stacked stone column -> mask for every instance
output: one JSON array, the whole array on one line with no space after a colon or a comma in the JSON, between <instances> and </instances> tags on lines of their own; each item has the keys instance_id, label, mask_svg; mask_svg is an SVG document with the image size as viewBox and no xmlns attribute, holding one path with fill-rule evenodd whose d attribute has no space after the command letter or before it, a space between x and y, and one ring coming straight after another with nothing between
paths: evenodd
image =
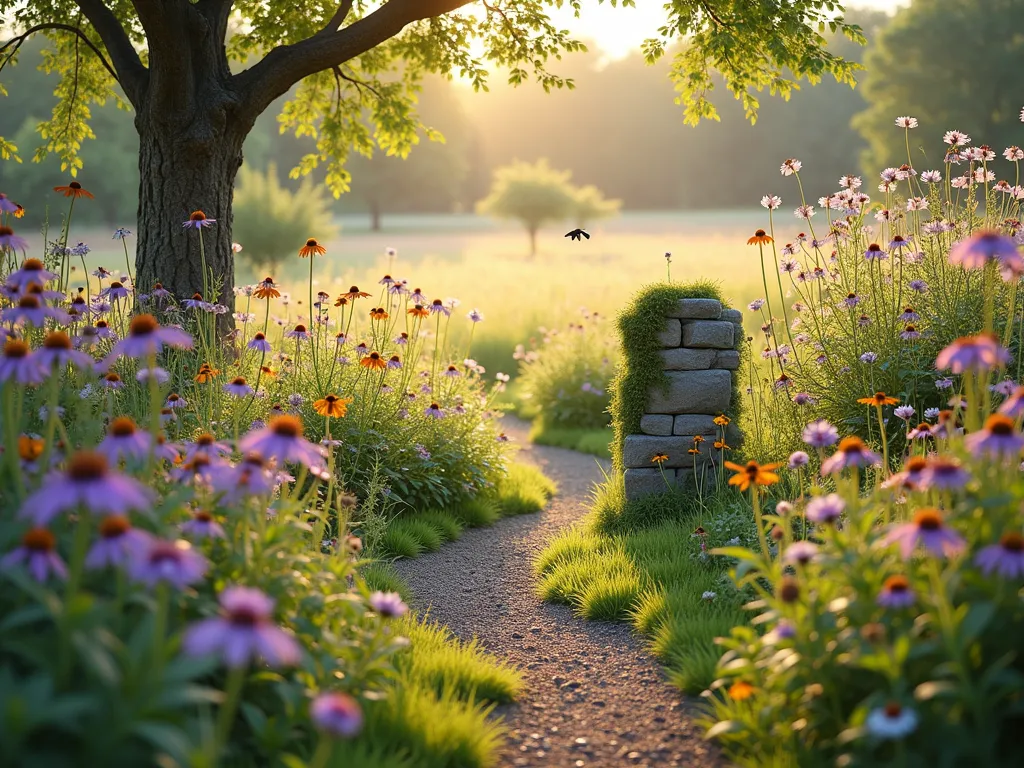
<instances>
[{"instance_id":1,"label":"stacked stone column","mask_svg":"<svg viewBox=\"0 0 1024 768\"><path fill-rule=\"evenodd\" d=\"M664 327L659 336L662 363L669 385L667 391L657 386L649 392L645 413L640 424L640 434L629 434L624 438L623 455L626 497L630 499L667 490L666 482L694 487L695 472L711 473L720 453L712 445L722 429L714 423L715 416L729 412L733 393L733 377L740 364L739 345L742 338L742 314L737 310L725 308L715 299L682 299L667 314ZM669 456L660 469L651 459L658 454ZM735 425L730 425L727 438L730 442L738 439ZM704 442L694 443L694 435L705 438ZM696 446L698 454L689 453Z\"/></svg>"}]
</instances>

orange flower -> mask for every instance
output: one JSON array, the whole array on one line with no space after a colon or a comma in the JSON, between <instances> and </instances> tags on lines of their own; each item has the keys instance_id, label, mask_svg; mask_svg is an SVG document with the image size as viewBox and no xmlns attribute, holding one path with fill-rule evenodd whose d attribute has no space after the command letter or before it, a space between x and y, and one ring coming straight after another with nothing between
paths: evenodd
<instances>
[{"instance_id":1,"label":"orange flower","mask_svg":"<svg viewBox=\"0 0 1024 768\"><path fill-rule=\"evenodd\" d=\"M21 219L25 214L25 210L23 206L19 204L16 204L17 207L13 213L13 217Z\"/></svg>"},{"instance_id":2,"label":"orange flower","mask_svg":"<svg viewBox=\"0 0 1024 768\"><path fill-rule=\"evenodd\" d=\"M370 315L371 319L376 320L386 320L389 316L388 312L382 307L378 307L370 311Z\"/></svg>"},{"instance_id":3,"label":"orange flower","mask_svg":"<svg viewBox=\"0 0 1024 768\"><path fill-rule=\"evenodd\" d=\"M322 255L326 253L326 247L321 246L315 238L309 238L303 247L298 250L298 255L303 258L309 257L315 255Z\"/></svg>"},{"instance_id":4,"label":"orange flower","mask_svg":"<svg viewBox=\"0 0 1024 768\"><path fill-rule=\"evenodd\" d=\"M422 306L424 305L417 304L412 308L408 310L407 309L407 313L415 317L422 318L429 316L429 311Z\"/></svg>"},{"instance_id":5,"label":"orange flower","mask_svg":"<svg viewBox=\"0 0 1024 768\"><path fill-rule=\"evenodd\" d=\"M870 405L880 407L888 405L896 405L900 402L897 398L889 397L883 392L877 392L872 396L858 399L857 402L861 404Z\"/></svg>"},{"instance_id":6,"label":"orange flower","mask_svg":"<svg viewBox=\"0 0 1024 768\"><path fill-rule=\"evenodd\" d=\"M257 299L263 299L278 298L281 294L276 288L273 278L269 276L259 283L253 294Z\"/></svg>"},{"instance_id":7,"label":"orange flower","mask_svg":"<svg viewBox=\"0 0 1024 768\"><path fill-rule=\"evenodd\" d=\"M359 298L365 298L370 296L370 294L364 291L362 291L356 286L351 286L348 293L342 295L352 301L353 301Z\"/></svg>"},{"instance_id":8,"label":"orange flower","mask_svg":"<svg viewBox=\"0 0 1024 768\"><path fill-rule=\"evenodd\" d=\"M387 364L378 352L372 352L360 360L360 366L373 370L382 370L386 368Z\"/></svg>"},{"instance_id":9,"label":"orange flower","mask_svg":"<svg viewBox=\"0 0 1024 768\"><path fill-rule=\"evenodd\" d=\"M214 369L207 363L203 363L200 367L194 379L198 383L207 383L220 373L219 369Z\"/></svg>"},{"instance_id":10,"label":"orange flower","mask_svg":"<svg viewBox=\"0 0 1024 768\"><path fill-rule=\"evenodd\" d=\"M782 465L775 463L760 465L755 461L749 461L745 467L731 462L724 462L725 466L736 473L729 479L729 484L738 486L740 491L746 491L751 485L760 486L772 485L779 481L779 476L773 471Z\"/></svg>"},{"instance_id":11,"label":"orange flower","mask_svg":"<svg viewBox=\"0 0 1024 768\"><path fill-rule=\"evenodd\" d=\"M700 435L696 435L693 437L693 441L695 445L699 443L701 443L705 442L705 438Z\"/></svg>"},{"instance_id":12,"label":"orange flower","mask_svg":"<svg viewBox=\"0 0 1024 768\"><path fill-rule=\"evenodd\" d=\"M722 450L731 450L731 447L727 445L724 441L720 440L716 440L713 445L715 449Z\"/></svg>"},{"instance_id":13,"label":"orange flower","mask_svg":"<svg viewBox=\"0 0 1024 768\"><path fill-rule=\"evenodd\" d=\"M731 685L728 691L729 697L736 701L742 701L749 698L755 694L755 688L750 684L743 681L737 681Z\"/></svg>"},{"instance_id":14,"label":"orange flower","mask_svg":"<svg viewBox=\"0 0 1024 768\"><path fill-rule=\"evenodd\" d=\"M723 414L715 417L713 423L718 426L728 426L731 422L730 418Z\"/></svg>"},{"instance_id":15,"label":"orange flower","mask_svg":"<svg viewBox=\"0 0 1024 768\"><path fill-rule=\"evenodd\" d=\"M44 447L44 440L32 438L26 435L20 435L18 438L18 450L20 458L27 462L34 461L42 455Z\"/></svg>"},{"instance_id":16,"label":"orange flower","mask_svg":"<svg viewBox=\"0 0 1024 768\"><path fill-rule=\"evenodd\" d=\"M274 377L278 374L268 366L261 366L261 371L263 375L270 377Z\"/></svg>"},{"instance_id":17,"label":"orange flower","mask_svg":"<svg viewBox=\"0 0 1024 768\"><path fill-rule=\"evenodd\" d=\"M348 304L349 300L346 295L341 295L334 301L334 306L338 307L342 307Z\"/></svg>"},{"instance_id":18,"label":"orange flower","mask_svg":"<svg viewBox=\"0 0 1024 768\"><path fill-rule=\"evenodd\" d=\"M65 197L77 198L84 197L89 199L93 199L93 195L82 187L80 183L76 181L71 181L68 185L62 186L58 186L53 188L55 192L63 193Z\"/></svg>"},{"instance_id":19,"label":"orange flower","mask_svg":"<svg viewBox=\"0 0 1024 768\"><path fill-rule=\"evenodd\" d=\"M656 464L660 465L669 460L668 454L660 453L655 455L654 455L651 461Z\"/></svg>"},{"instance_id":20,"label":"orange flower","mask_svg":"<svg viewBox=\"0 0 1024 768\"><path fill-rule=\"evenodd\" d=\"M688 454L693 455L698 455L700 454L700 450L695 443L695 447L688 449Z\"/></svg>"},{"instance_id":21,"label":"orange flower","mask_svg":"<svg viewBox=\"0 0 1024 768\"><path fill-rule=\"evenodd\" d=\"M314 408L317 413L322 416L337 418L343 418L347 413L347 408L349 404L353 402L353 398L340 398L336 395L332 394L328 394L323 398L314 402Z\"/></svg>"},{"instance_id":22,"label":"orange flower","mask_svg":"<svg viewBox=\"0 0 1024 768\"><path fill-rule=\"evenodd\" d=\"M755 245L753 244L763 245L768 244L773 242L773 238L766 234L765 230L761 229L757 229L752 237L748 239L748 245Z\"/></svg>"}]
</instances>

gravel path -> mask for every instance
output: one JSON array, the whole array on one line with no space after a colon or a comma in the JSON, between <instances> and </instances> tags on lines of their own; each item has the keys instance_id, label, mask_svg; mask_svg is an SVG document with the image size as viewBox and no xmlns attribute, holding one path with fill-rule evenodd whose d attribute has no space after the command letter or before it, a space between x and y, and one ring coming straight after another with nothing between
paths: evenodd
<instances>
[{"instance_id":1,"label":"gravel path","mask_svg":"<svg viewBox=\"0 0 1024 768\"><path fill-rule=\"evenodd\" d=\"M424 610L464 639L479 637L490 653L508 660L523 672L526 685L519 702L499 708L509 728L509 737L501 755L500 766L545 766L550 768L632 766L703 768L724 765L714 749L703 740L700 729L692 722L693 706L665 681L657 662L648 655L627 625L576 619L568 607L543 603L535 596L531 563L534 556L551 536L583 516L591 487L602 478L595 458L569 450L529 445L527 423L505 417L506 432L523 447L520 459L537 465L558 483L559 494L542 513L505 519L491 528L467 530L459 541L448 544L436 553L396 563L413 590L415 609Z\"/></svg>"}]
</instances>

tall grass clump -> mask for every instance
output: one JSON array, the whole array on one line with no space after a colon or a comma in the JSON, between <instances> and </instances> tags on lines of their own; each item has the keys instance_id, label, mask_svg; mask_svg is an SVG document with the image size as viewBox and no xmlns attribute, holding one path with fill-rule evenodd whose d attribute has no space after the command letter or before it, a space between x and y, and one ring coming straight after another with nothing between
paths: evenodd
<instances>
[{"instance_id":1,"label":"tall grass clump","mask_svg":"<svg viewBox=\"0 0 1024 768\"><path fill-rule=\"evenodd\" d=\"M610 327L610 320L599 313L583 310L580 322L571 322L566 329L541 329L542 341L527 348L521 343L513 355L519 362L517 389L522 402L521 413L530 418L541 418L545 429L601 429L609 424L608 408L609 400L608 387L614 373L618 355L618 346Z\"/></svg>"},{"instance_id":2,"label":"tall grass clump","mask_svg":"<svg viewBox=\"0 0 1024 768\"><path fill-rule=\"evenodd\" d=\"M441 687L409 672L430 662L403 638L399 618L407 612L392 571L378 570L363 581L354 571L361 552L381 546L407 553L436 548L460 526L428 515L417 522L408 510L451 507L489 495L505 474L506 442L494 423L493 394L463 347L448 343L447 330L458 301L431 299L388 276L371 293L353 286L342 295L313 294L317 260L326 250L312 237L292 245L309 269L309 301L300 308L268 277L227 297L205 266L201 293L178 299L160 285L134 286L129 275L99 267L86 273L87 245L68 247L75 201L86 206L91 196L77 181L59 188L70 200L60 233L47 232L45 252L32 258L14 228L19 208L0 195L0 323L4 329L0 366L0 614L0 692L9 706L0 726L5 765L167 765L331 764L443 766L492 765L502 728L486 719L490 708L460 680ZM217 223L196 209L183 224L181 248L195 247L206 262L205 232ZM218 318L233 312L237 331L226 337ZM478 670L484 659L475 647L462 660ZM114 232L127 258L129 231ZM476 326L478 311L458 318Z\"/></svg>"},{"instance_id":3,"label":"tall grass clump","mask_svg":"<svg viewBox=\"0 0 1024 768\"><path fill-rule=\"evenodd\" d=\"M857 179L845 178L843 191L829 199L832 259L819 232L794 247L808 263L825 273L820 279L793 282L802 303L797 328L811 337L782 354L784 328L766 320L770 365L776 368L775 386L756 405L761 415L792 412L815 419L799 433L803 450L784 461L738 467L733 482L748 492L758 538L756 545L718 547L716 553L733 560L732 579L747 594L754 625L735 627L707 697L709 735L719 739L736 763L749 766L906 765L1001 765L1019 762L1020 702L1024 696L1024 605L1019 598L1024 571L1024 486L1021 475L1024 387L1020 386L1018 291L1024 268L1017 217L1024 190L997 178L994 151L950 130L942 169L918 171L909 163L882 172L882 203L872 205ZM837 364L850 367L825 390L812 387ZM783 487L789 496L770 508L763 496L767 486ZM1006 148L1013 179L1024 151ZM794 350L817 343L821 363ZM908 133L918 126L913 117L899 117L896 125ZM782 172L799 177L799 162L787 159ZM801 406L786 380L813 399ZM770 244L764 231L754 235L759 247ZM843 420L838 428L822 415Z\"/></svg>"}]
</instances>

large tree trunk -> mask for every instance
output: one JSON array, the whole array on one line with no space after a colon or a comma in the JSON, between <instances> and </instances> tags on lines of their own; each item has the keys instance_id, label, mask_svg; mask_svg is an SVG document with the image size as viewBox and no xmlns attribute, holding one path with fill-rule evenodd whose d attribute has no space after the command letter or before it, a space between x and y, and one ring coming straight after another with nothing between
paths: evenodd
<instances>
[{"instance_id":1,"label":"large tree trunk","mask_svg":"<svg viewBox=\"0 0 1024 768\"><path fill-rule=\"evenodd\" d=\"M213 126L205 125L200 137L180 132L161 122L136 120L140 136L140 181L138 219L137 283L141 292L147 292L157 280L180 299L204 292L203 255L207 270L205 300L226 305L233 310L234 260L231 243L233 183L242 161L241 138L210 130ZM182 226L194 211L200 211L217 222L199 231ZM229 326L230 313L222 316L221 327ZM200 252L200 235L203 248Z\"/></svg>"}]
</instances>

